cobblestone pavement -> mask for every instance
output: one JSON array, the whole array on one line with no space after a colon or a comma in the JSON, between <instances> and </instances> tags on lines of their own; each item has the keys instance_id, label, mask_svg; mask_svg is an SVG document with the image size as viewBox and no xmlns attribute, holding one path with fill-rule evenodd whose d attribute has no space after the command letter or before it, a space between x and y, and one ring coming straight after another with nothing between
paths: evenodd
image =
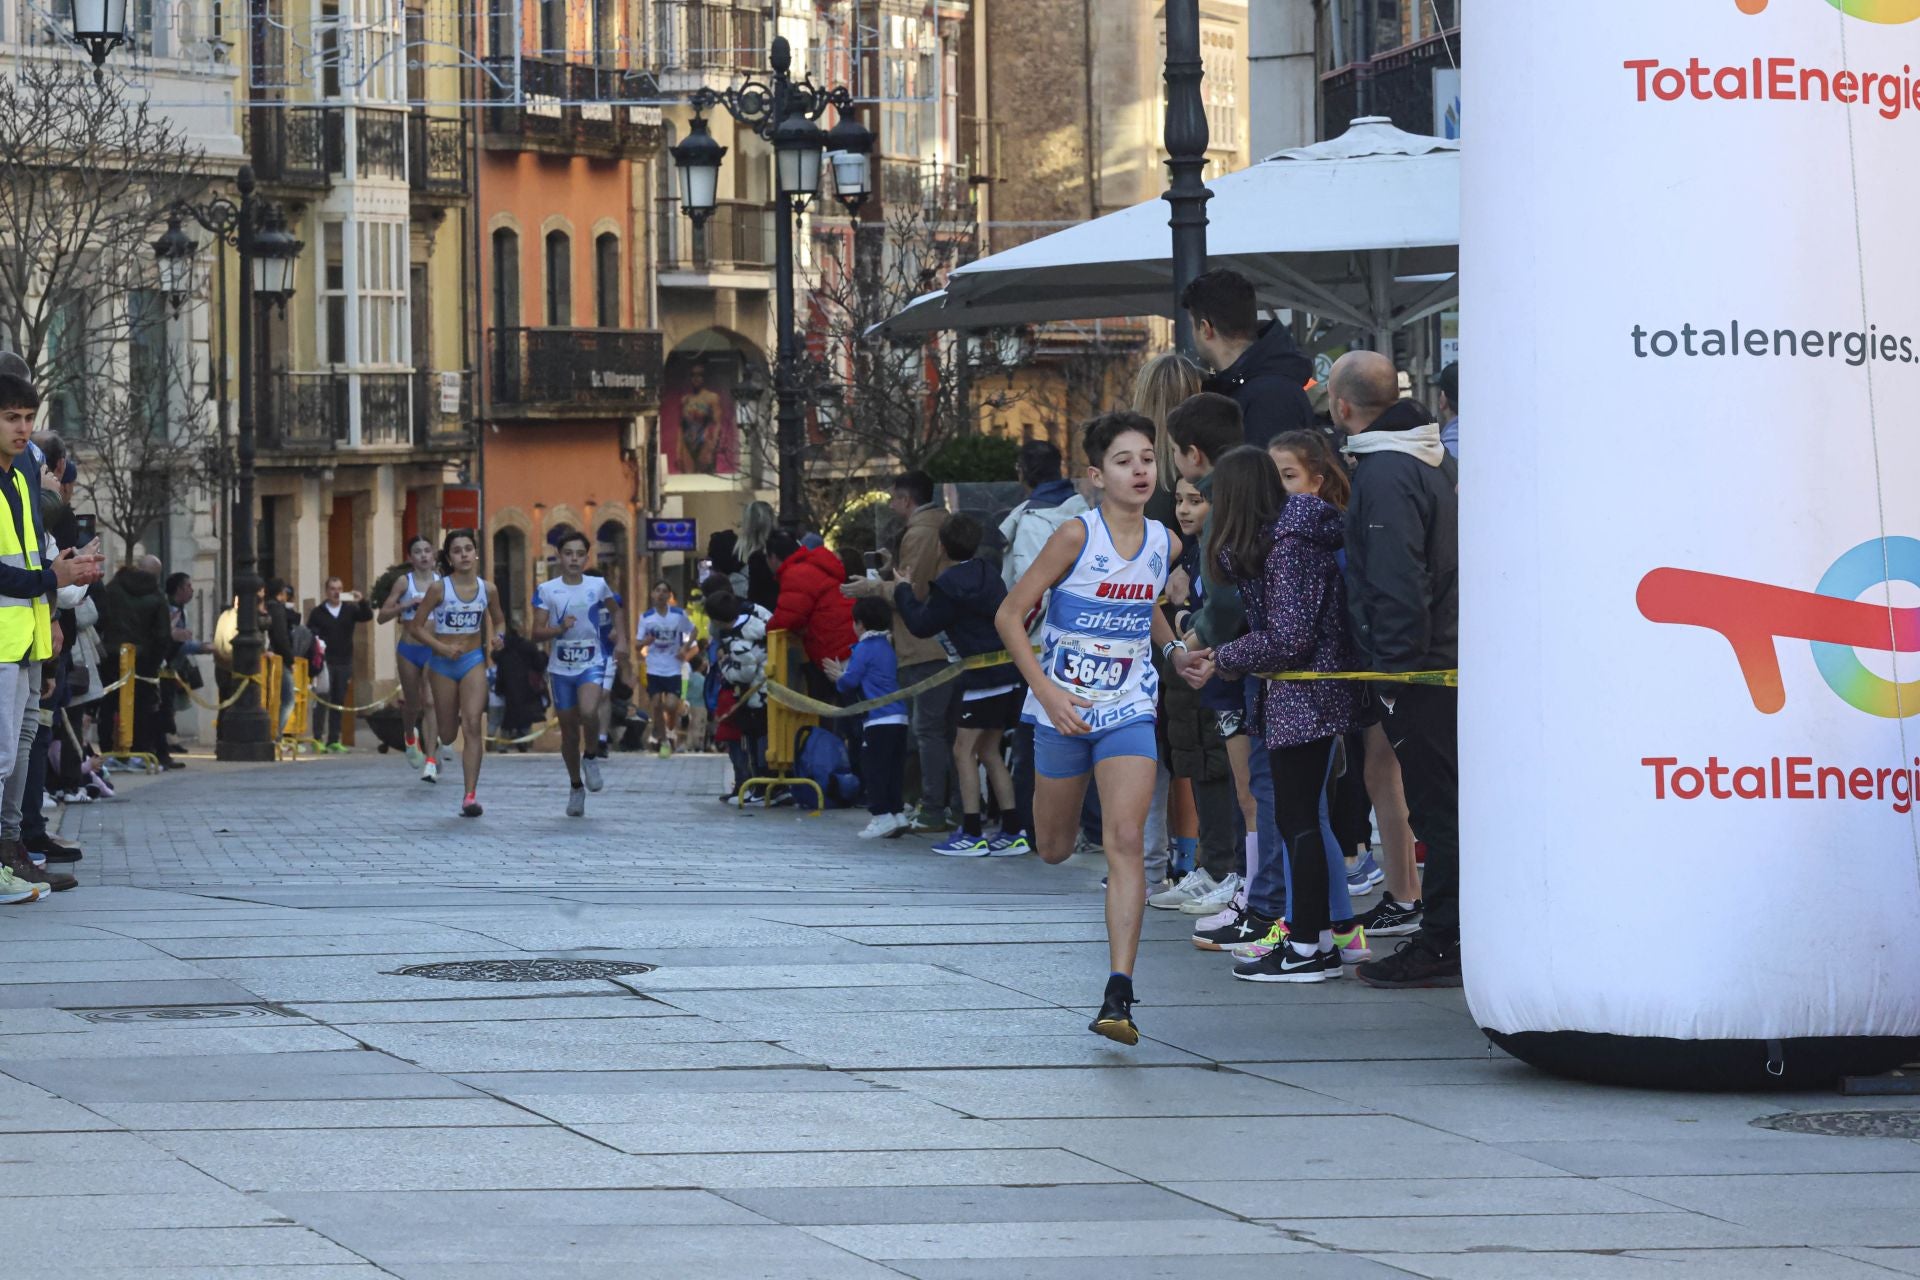
<instances>
[{"instance_id":1,"label":"cobblestone pavement","mask_svg":"<svg viewBox=\"0 0 1920 1280\"><path fill-rule=\"evenodd\" d=\"M120 800L70 811L64 831L87 847L80 890L0 914L0 1190L12 1208L0 1276L236 1280L591 1280L602 1278L1021 1280L1661 1277L1872 1279L1920 1272L1920 1141L1785 1135L1750 1123L1781 1110L1916 1108L1913 1100L1630 1093L1563 1084L1490 1052L1455 992L1383 993L1347 981L1284 990L1229 980L1226 961L1185 941L1192 918L1152 911L1138 976L1145 1041L1125 1050L1084 1030L1105 975L1098 866L939 859L913 841L856 841L863 814L735 814L717 804L718 761L617 758L585 821L563 819L560 765L550 757L490 757L479 822L453 817L456 787L419 785L393 757L357 756L245 770L198 760L183 774L127 781ZM653 964L632 976L543 972L540 983L487 982L477 965L438 979L398 972L419 963L537 959Z\"/></svg>"}]
</instances>

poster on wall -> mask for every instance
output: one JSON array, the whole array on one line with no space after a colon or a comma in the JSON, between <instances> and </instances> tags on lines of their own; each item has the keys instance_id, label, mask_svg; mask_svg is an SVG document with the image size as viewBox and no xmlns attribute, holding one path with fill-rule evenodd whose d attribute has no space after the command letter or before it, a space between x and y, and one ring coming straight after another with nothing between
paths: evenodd
<instances>
[{"instance_id":1,"label":"poster on wall","mask_svg":"<svg viewBox=\"0 0 1920 1280\"><path fill-rule=\"evenodd\" d=\"M1920 610L1920 435L1911 428L1920 389L1920 261L1913 148L1920 122L1920 0L1616 0L1605 8L1498 0L1475 6L1477 123L1463 190L1463 321L1475 352L1467 404L1495 446L1461 464L1462 957L1474 1016L1516 1053L1568 1073L1713 1085L1831 1080L1900 1063L1920 1030ZM1683 956L1645 939L1710 938ZM1645 446L1654 473L1632 477L1625 459ZM1664 893L1677 872L1709 892Z\"/></svg>"},{"instance_id":2,"label":"poster on wall","mask_svg":"<svg viewBox=\"0 0 1920 1280\"><path fill-rule=\"evenodd\" d=\"M739 412L733 390L738 382L740 362L736 354L725 351L676 351L667 359L660 415L661 443L669 475L732 476L739 471Z\"/></svg>"}]
</instances>

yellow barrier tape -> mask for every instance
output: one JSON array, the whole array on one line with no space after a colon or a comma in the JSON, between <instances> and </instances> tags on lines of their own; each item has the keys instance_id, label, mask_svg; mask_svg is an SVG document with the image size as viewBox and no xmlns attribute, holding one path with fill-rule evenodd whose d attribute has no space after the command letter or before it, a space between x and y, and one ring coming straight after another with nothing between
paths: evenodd
<instances>
[{"instance_id":1,"label":"yellow barrier tape","mask_svg":"<svg viewBox=\"0 0 1920 1280\"><path fill-rule=\"evenodd\" d=\"M1254 678L1277 682L1339 681L1410 684L1432 686L1459 687L1459 674L1457 670L1430 671L1399 673L1365 672L1290 672L1262 674Z\"/></svg>"}]
</instances>

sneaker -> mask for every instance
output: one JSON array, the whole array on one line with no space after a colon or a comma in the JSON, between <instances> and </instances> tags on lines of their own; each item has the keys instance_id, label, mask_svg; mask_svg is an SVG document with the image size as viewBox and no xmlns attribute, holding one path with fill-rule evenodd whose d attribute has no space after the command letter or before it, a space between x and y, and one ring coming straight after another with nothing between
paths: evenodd
<instances>
[{"instance_id":1,"label":"sneaker","mask_svg":"<svg viewBox=\"0 0 1920 1280\"><path fill-rule=\"evenodd\" d=\"M1341 976L1342 968L1338 949L1333 947L1317 951L1311 956L1300 956L1291 945L1277 947L1261 959L1236 963L1233 975L1239 979L1257 982L1290 983L1317 983Z\"/></svg>"},{"instance_id":2,"label":"sneaker","mask_svg":"<svg viewBox=\"0 0 1920 1280\"><path fill-rule=\"evenodd\" d=\"M1373 952L1369 945L1365 928L1357 924L1352 929L1345 931L1335 930L1334 939L1343 964L1354 965L1371 959Z\"/></svg>"},{"instance_id":3,"label":"sneaker","mask_svg":"<svg viewBox=\"0 0 1920 1280\"><path fill-rule=\"evenodd\" d=\"M1388 895L1368 911L1361 914L1357 919L1358 924L1376 937L1407 936L1416 933L1420 928L1423 912L1423 904L1417 901L1410 905L1397 902Z\"/></svg>"},{"instance_id":4,"label":"sneaker","mask_svg":"<svg viewBox=\"0 0 1920 1280\"><path fill-rule=\"evenodd\" d=\"M1370 851L1361 858L1356 868L1348 873L1347 881L1349 895L1359 895L1368 892L1374 887L1383 883L1385 879L1384 871L1379 867L1373 853Z\"/></svg>"},{"instance_id":5,"label":"sneaker","mask_svg":"<svg viewBox=\"0 0 1920 1280\"><path fill-rule=\"evenodd\" d=\"M417 732L411 732L406 735L404 746L404 752L406 760L412 769L419 770L423 767L426 759L425 754L420 746Z\"/></svg>"},{"instance_id":6,"label":"sneaker","mask_svg":"<svg viewBox=\"0 0 1920 1280\"><path fill-rule=\"evenodd\" d=\"M478 817L482 815L482 807L477 801L475 792L467 792L458 816L469 817Z\"/></svg>"},{"instance_id":7,"label":"sneaker","mask_svg":"<svg viewBox=\"0 0 1920 1280\"><path fill-rule=\"evenodd\" d=\"M1003 830L988 842L988 855L992 857L1007 857L1022 856L1031 852L1031 845L1025 833L1010 833Z\"/></svg>"},{"instance_id":8,"label":"sneaker","mask_svg":"<svg viewBox=\"0 0 1920 1280\"><path fill-rule=\"evenodd\" d=\"M586 791L578 786L570 789L569 796L566 807L566 817L584 817L586 806Z\"/></svg>"},{"instance_id":9,"label":"sneaker","mask_svg":"<svg viewBox=\"0 0 1920 1280\"><path fill-rule=\"evenodd\" d=\"M912 833L914 829L914 816L910 810L890 815L892 821L891 826L883 838L891 839Z\"/></svg>"},{"instance_id":10,"label":"sneaker","mask_svg":"<svg viewBox=\"0 0 1920 1280\"><path fill-rule=\"evenodd\" d=\"M23 880L4 867L0 867L0 906L35 901L47 892L40 883Z\"/></svg>"},{"instance_id":11,"label":"sneaker","mask_svg":"<svg viewBox=\"0 0 1920 1280\"><path fill-rule=\"evenodd\" d=\"M1426 935L1417 935L1408 941L1400 944L1389 957L1360 965L1355 971L1357 977L1369 986L1389 989L1455 987L1462 986L1462 969L1458 943L1450 951L1442 952Z\"/></svg>"},{"instance_id":12,"label":"sneaker","mask_svg":"<svg viewBox=\"0 0 1920 1280\"><path fill-rule=\"evenodd\" d=\"M1204 894L1181 903L1177 909L1185 914L1204 916L1214 915L1230 907L1241 890L1243 881L1240 873L1230 872L1225 878L1216 883L1215 887Z\"/></svg>"},{"instance_id":13,"label":"sneaker","mask_svg":"<svg viewBox=\"0 0 1920 1280\"><path fill-rule=\"evenodd\" d=\"M1134 998L1130 983L1117 977L1110 979L1101 1008L1089 1027L1090 1031L1130 1047L1138 1043L1139 1031L1131 1015Z\"/></svg>"},{"instance_id":14,"label":"sneaker","mask_svg":"<svg viewBox=\"0 0 1920 1280\"><path fill-rule=\"evenodd\" d=\"M428 783L437 783L439 772L437 762L432 756L426 756L420 776L420 781Z\"/></svg>"},{"instance_id":15,"label":"sneaker","mask_svg":"<svg viewBox=\"0 0 1920 1280\"><path fill-rule=\"evenodd\" d=\"M944 811L929 810L923 806L917 806L911 813L911 822L910 831L914 834L943 834L955 830L955 825Z\"/></svg>"},{"instance_id":16,"label":"sneaker","mask_svg":"<svg viewBox=\"0 0 1920 1280\"><path fill-rule=\"evenodd\" d=\"M1083 855L1095 855L1103 853L1103 848L1101 844L1088 838L1083 831L1076 834L1075 844L1072 852L1074 856Z\"/></svg>"},{"instance_id":17,"label":"sneaker","mask_svg":"<svg viewBox=\"0 0 1920 1280\"><path fill-rule=\"evenodd\" d=\"M990 855L989 842L982 836L969 835L963 831L956 831L946 840L934 845L931 850L935 854L953 857L985 857Z\"/></svg>"},{"instance_id":18,"label":"sneaker","mask_svg":"<svg viewBox=\"0 0 1920 1280\"><path fill-rule=\"evenodd\" d=\"M873 839L884 838L895 834L896 824L896 815L880 814L871 817L869 822L858 833L859 839Z\"/></svg>"},{"instance_id":19,"label":"sneaker","mask_svg":"<svg viewBox=\"0 0 1920 1280\"><path fill-rule=\"evenodd\" d=\"M72 876L63 872L43 870L35 867L18 841L7 841L0 844L0 865L13 874L16 878L29 884L42 886L41 893L60 892L76 888L78 881Z\"/></svg>"},{"instance_id":20,"label":"sneaker","mask_svg":"<svg viewBox=\"0 0 1920 1280\"><path fill-rule=\"evenodd\" d=\"M599 761L591 756L582 760L582 772L586 790L597 793L604 788L604 779Z\"/></svg>"},{"instance_id":21,"label":"sneaker","mask_svg":"<svg viewBox=\"0 0 1920 1280\"><path fill-rule=\"evenodd\" d=\"M1237 961L1245 961L1261 959L1284 943L1289 935L1288 924L1283 920L1275 920L1267 933L1258 939L1242 943L1228 948Z\"/></svg>"},{"instance_id":22,"label":"sneaker","mask_svg":"<svg viewBox=\"0 0 1920 1280\"><path fill-rule=\"evenodd\" d=\"M43 856L48 861L55 863L69 863L81 860L83 856L82 850L78 847L44 832L23 842L25 847L37 857Z\"/></svg>"},{"instance_id":23,"label":"sneaker","mask_svg":"<svg viewBox=\"0 0 1920 1280\"><path fill-rule=\"evenodd\" d=\"M1211 928L1197 928L1192 937L1193 944L1201 950L1222 951L1235 946L1248 944L1264 937L1275 927L1275 921L1264 919L1244 910L1236 913L1232 919Z\"/></svg>"},{"instance_id":24,"label":"sneaker","mask_svg":"<svg viewBox=\"0 0 1920 1280\"><path fill-rule=\"evenodd\" d=\"M673 754L673 747L671 742L664 741L659 745L658 758L664 760L670 759Z\"/></svg>"},{"instance_id":25,"label":"sneaker","mask_svg":"<svg viewBox=\"0 0 1920 1280\"><path fill-rule=\"evenodd\" d=\"M1148 898L1147 905L1156 909L1175 910L1186 902L1201 897L1217 888L1218 884L1206 870L1196 868L1185 875L1179 882L1163 892L1154 894Z\"/></svg>"}]
</instances>

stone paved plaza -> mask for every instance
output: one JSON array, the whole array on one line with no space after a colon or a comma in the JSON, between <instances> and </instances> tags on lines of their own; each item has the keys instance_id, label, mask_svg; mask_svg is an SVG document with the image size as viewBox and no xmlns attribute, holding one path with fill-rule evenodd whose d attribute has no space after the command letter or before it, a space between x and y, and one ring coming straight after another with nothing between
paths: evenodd
<instances>
[{"instance_id":1,"label":"stone paved plaza","mask_svg":"<svg viewBox=\"0 0 1920 1280\"><path fill-rule=\"evenodd\" d=\"M719 761L616 758L586 820L564 820L561 766L551 756L489 758L479 822L454 818L455 787L419 785L396 758L363 753L319 762L127 779L119 800L69 811L64 830L87 848L79 891L0 911L0 1185L11 1211L0 1276L162 1280L593 1280L600 1277L989 1280L1345 1280L1405 1276L1490 1280L1920 1276L1920 1141L1790 1135L1751 1124L1781 1111L1919 1109L1915 1099L1643 1094L1557 1082L1489 1050L1457 992L1385 993L1347 981L1282 989L1230 980L1227 960L1186 942L1191 917L1151 911L1138 976L1143 1043L1128 1051L1084 1030L1105 975L1098 865L938 859L916 843L854 840L865 814L734 813L717 804ZM642 961L658 968L639 976L512 984L397 976L409 964L534 958Z\"/></svg>"}]
</instances>

